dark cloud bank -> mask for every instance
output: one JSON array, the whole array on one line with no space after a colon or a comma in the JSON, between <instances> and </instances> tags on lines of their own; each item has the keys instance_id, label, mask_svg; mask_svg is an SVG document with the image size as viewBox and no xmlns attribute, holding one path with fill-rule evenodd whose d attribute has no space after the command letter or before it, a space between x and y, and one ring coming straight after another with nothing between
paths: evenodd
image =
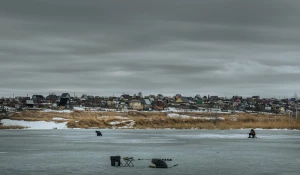
<instances>
[{"instance_id":1,"label":"dark cloud bank","mask_svg":"<svg viewBox=\"0 0 300 175\"><path fill-rule=\"evenodd\" d=\"M3 0L0 7L0 96L24 95L37 93L44 94L52 92L59 94L63 92L75 93L79 95L83 93L94 95L116 95L124 93L134 94L140 91L144 94L159 94L172 95L179 93L184 95L207 94L224 96L237 95L247 96L258 95L269 97L291 97L295 92L299 94L300 80L300 19L300 0L255 0L251 1L229 0L146 0L113 0L107 1L85 0Z\"/></svg>"}]
</instances>

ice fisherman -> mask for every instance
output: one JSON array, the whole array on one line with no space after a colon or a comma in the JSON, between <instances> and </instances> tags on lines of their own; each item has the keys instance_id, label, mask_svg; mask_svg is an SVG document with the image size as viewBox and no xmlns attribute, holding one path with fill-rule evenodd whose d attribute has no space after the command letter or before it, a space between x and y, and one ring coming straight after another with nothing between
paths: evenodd
<instances>
[{"instance_id":1,"label":"ice fisherman","mask_svg":"<svg viewBox=\"0 0 300 175\"><path fill-rule=\"evenodd\" d=\"M99 131L95 131L97 134L97 136L102 136L102 133Z\"/></svg>"},{"instance_id":2,"label":"ice fisherman","mask_svg":"<svg viewBox=\"0 0 300 175\"><path fill-rule=\"evenodd\" d=\"M249 138L256 138L256 134L254 130L255 129L251 129L249 135L248 139Z\"/></svg>"}]
</instances>

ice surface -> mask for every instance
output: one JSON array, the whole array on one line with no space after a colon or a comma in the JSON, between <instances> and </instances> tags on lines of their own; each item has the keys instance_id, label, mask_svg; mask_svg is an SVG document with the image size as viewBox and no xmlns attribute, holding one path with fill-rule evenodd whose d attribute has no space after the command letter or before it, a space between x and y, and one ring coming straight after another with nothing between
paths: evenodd
<instances>
[{"instance_id":1,"label":"ice surface","mask_svg":"<svg viewBox=\"0 0 300 175\"><path fill-rule=\"evenodd\" d=\"M2 130L0 133L0 154L1 152L0 160L1 174L7 174L22 175L27 174L36 175L71 174L80 175L97 174L112 175L119 174L123 175L140 174L150 175L154 174L187 175L199 174L204 175L221 175L228 174L233 175L280 174L299 175L300 154L299 139L300 131L296 130L257 130L258 139L247 139L249 130L229 130L225 131L211 130L176 130L172 129L164 130L117 130L101 129L103 137L97 137L94 130L89 129L85 130L79 130L69 129L67 130ZM110 156L115 156L117 155L124 157L134 157L134 167L114 167L110 166ZM150 159L153 158L167 158L173 160L166 163L169 165L180 164L176 167L167 169L152 169L147 167L151 164L150 160L137 160L140 159Z\"/></svg>"}]
</instances>

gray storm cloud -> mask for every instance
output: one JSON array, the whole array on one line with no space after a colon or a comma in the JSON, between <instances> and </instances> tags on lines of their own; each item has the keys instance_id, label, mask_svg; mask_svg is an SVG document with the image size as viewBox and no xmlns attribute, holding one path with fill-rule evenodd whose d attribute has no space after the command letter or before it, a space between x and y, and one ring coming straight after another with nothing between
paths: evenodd
<instances>
[{"instance_id":1,"label":"gray storm cloud","mask_svg":"<svg viewBox=\"0 0 300 175\"><path fill-rule=\"evenodd\" d=\"M222 96L239 95L245 96L256 95L278 97L289 97L298 92L300 84L300 62L299 53L300 37L299 33L300 29L300 1L290 0L275 0L271 2L266 0L249 1L229 0L206 0L202 1L194 0L155 0L151 1L135 0L124 1L120 0L102 1L89 0L83 1L23 0L3 0L0 7L0 96L24 95L37 93L46 94L53 92L59 94L63 92L97 95L108 95L125 93L134 94L140 91L146 94L153 94L162 93L170 96L179 93L186 95L218 95Z\"/></svg>"}]
</instances>

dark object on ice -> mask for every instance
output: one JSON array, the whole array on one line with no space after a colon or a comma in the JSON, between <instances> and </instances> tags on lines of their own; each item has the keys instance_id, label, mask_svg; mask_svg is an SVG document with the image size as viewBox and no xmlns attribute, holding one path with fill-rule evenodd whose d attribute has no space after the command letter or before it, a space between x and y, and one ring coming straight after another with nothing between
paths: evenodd
<instances>
[{"instance_id":1,"label":"dark object on ice","mask_svg":"<svg viewBox=\"0 0 300 175\"><path fill-rule=\"evenodd\" d=\"M95 131L97 134L97 136L102 136L102 133L99 131Z\"/></svg>"},{"instance_id":2,"label":"dark object on ice","mask_svg":"<svg viewBox=\"0 0 300 175\"><path fill-rule=\"evenodd\" d=\"M172 161L172 159L168 158L155 158L153 159L157 159L165 161ZM137 159L140 160L153 160L151 159Z\"/></svg>"},{"instance_id":3,"label":"dark object on ice","mask_svg":"<svg viewBox=\"0 0 300 175\"><path fill-rule=\"evenodd\" d=\"M152 163L156 166L155 167L151 166L149 167L156 168L168 168L168 167L165 161L164 161L160 159L152 159L151 162Z\"/></svg>"},{"instance_id":4,"label":"dark object on ice","mask_svg":"<svg viewBox=\"0 0 300 175\"><path fill-rule=\"evenodd\" d=\"M256 135L255 131L253 130L255 129L251 129L249 135L248 139L249 138L257 138Z\"/></svg>"},{"instance_id":5,"label":"dark object on ice","mask_svg":"<svg viewBox=\"0 0 300 175\"><path fill-rule=\"evenodd\" d=\"M121 157L119 156L112 156L110 157L111 161L111 166L120 166L121 164Z\"/></svg>"}]
</instances>

